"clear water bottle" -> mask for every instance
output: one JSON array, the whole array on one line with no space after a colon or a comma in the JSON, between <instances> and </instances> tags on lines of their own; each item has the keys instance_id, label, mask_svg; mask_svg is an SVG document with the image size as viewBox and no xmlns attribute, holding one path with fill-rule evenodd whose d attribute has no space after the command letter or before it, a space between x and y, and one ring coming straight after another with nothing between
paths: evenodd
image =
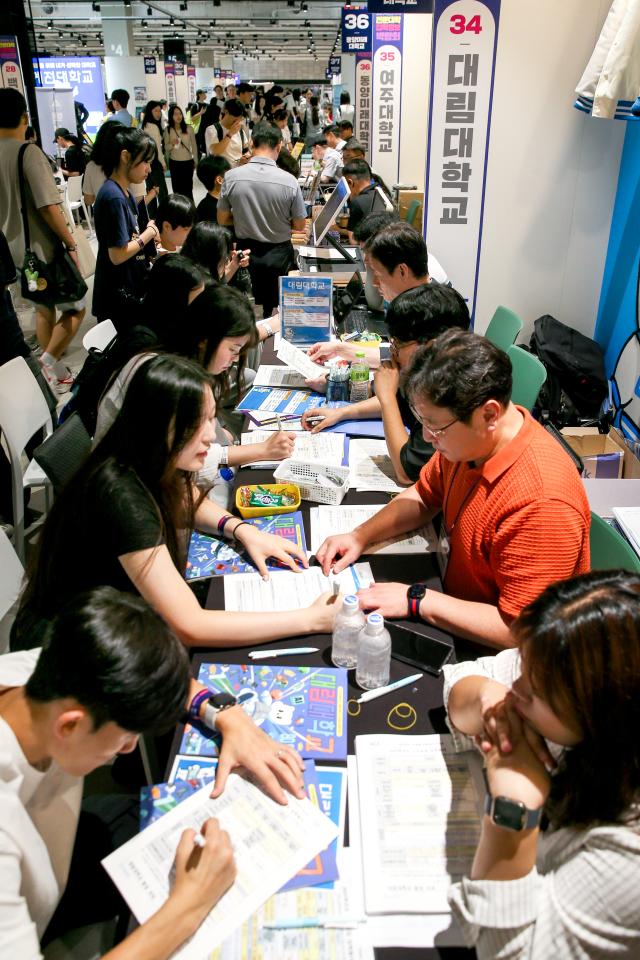
<instances>
[{"instance_id":1,"label":"clear water bottle","mask_svg":"<svg viewBox=\"0 0 640 960\"><path fill-rule=\"evenodd\" d=\"M352 594L344 598L342 609L336 616L333 629L331 658L334 665L350 669L355 668L357 661L358 637L365 624L365 617L359 606L358 598Z\"/></svg>"},{"instance_id":2,"label":"clear water bottle","mask_svg":"<svg viewBox=\"0 0 640 960\"><path fill-rule=\"evenodd\" d=\"M356 358L351 366L350 377L350 402L359 402L370 398L369 366L365 358L364 352L356 352Z\"/></svg>"},{"instance_id":3,"label":"clear water bottle","mask_svg":"<svg viewBox=\"0 0 640 960\"><path fill-rule=\"evenodd\" d=\"M358 638L356 677L356 684L366 690L389 684L391 648L391 637L384 625L384 620L381 614L375 612L368 615L366 624L361 631Z\"/></svg>"}]
</instances>

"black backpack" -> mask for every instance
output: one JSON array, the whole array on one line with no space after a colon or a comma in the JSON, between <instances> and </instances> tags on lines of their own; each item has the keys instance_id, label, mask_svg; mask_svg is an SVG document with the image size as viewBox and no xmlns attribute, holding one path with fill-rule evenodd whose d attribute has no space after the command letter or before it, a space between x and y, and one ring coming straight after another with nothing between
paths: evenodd
<instances>
[{"instance_id":1,"label":"black backpack","mask_svg":"<svg viewBox=\"0 0 640 960\"><path fill-rule=\"evenodd\" d=\"M603 350L596 342L547 314L536 320L530 342L530 349L543 363L547 371L547 379L541 390L536 405L543 419L548 419L558 428L570 425L576 425L585 420L597 420L603 403L608 393L608 383L605 372Z\"/></svg>"},{"instance_id":2,"label":"black backpack","mask_svg":"<svg viewBox=\"0 0 640 960\"><path fill-rule=\"evenodd\" d=\"M156 334L145 326L137 325L130 329L118 334L102 352L92 347L73 385L70 399L61 412L58 421L63 422L74 412L78 412L86 429L92 437L95 433L99 403L104 393L125 364L135 355L158 347L158 339Z\"/></svg>"}]
</instances>

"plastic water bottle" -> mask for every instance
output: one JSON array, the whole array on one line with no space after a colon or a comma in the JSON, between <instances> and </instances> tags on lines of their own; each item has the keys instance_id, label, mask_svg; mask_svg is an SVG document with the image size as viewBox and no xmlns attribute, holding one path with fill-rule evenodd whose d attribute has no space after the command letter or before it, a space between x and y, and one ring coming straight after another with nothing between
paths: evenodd
<instances>
[{"instance_id":1,"label":"plastic water bottle","mask_svg":"<svg viewBox=\"0 0 640 960\"><path fill-rule=\"evenodd\" d=\"M365 617L359 606L358 598L352 594L344 598L342 609L335 617L332 639L332 650L331 655L332 661L336 666L350 669L355 668L357 661L358 637L365 624Z\"/></svg>"},{"instance_id":2,"label":"plastic water bottle","mask_svg":"<svg viewBox=\"0 0 640 960\"><path fill-rule=\"evenodd\" d=\"M355 361L351 364L350 381L350 402L357 402L368 399L370 395L369 366L365 359L365 352L357 352Z\"/></svg>"},{"instance_id":3,"label":"plastic water bottle","mask_svg":"<svg viewBox=\"0 0 640 960\"><path fill-rule=\"evenodd\" d=\"M363 689L372 689L389 684L390 672L391 642L390 635L384 625L384 620L381 614L375 612L368 615L366 624L360 632L358 639L356 677L356 683Z\"/></svg>"}]
</instances>

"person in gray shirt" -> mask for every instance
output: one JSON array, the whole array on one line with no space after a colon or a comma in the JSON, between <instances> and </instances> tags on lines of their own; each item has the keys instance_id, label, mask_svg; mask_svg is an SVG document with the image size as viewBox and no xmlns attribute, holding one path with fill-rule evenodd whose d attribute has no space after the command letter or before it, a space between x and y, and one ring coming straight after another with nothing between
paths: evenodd
<instances>
[{"instance_id":1,"label":"person in gray shirt","mask_svg":"<svg viewBox=\"0 0 640 960\"><path fill-rule=\"evenodd\" d=\"M232 226L240 249L251 249L250 271L255 301L263 306L263 316L269 317L278 303L278 279L294 266L294 254L291 238L292 230L301 231L305 228L306 209L298 183L294 177L277 166L276 162L282 146L282 136L279 128L272 128L253 135L253 156L247 165L229 171L225 176L217 209L218 224Z\"/></svg>"}]
</instances>

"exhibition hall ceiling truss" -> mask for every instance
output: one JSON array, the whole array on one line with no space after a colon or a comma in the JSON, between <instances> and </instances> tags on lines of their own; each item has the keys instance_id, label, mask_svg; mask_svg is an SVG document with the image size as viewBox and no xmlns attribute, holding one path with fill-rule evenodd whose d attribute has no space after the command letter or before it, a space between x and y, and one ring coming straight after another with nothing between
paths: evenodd
<instances>
[{"instance_id":1,"label":"exhibition hall ceiling truss","mask_svg":"<svg viewBox=\"0 0 640 960\"><path fill-rule=\"evenodd\" d=\"M331 54L340 50L340 20L342 4L339 0L177 0L173 2L87 2L83 0L66 0L60 3L25 0L26 16L32 21L38 54L82 54L97 56L109 55L111 51L105 49L103 24L108 20L129 21L133 38L129 55L162 56L164 39L182 39L194 64L203 53L216 62L232 57L247 61L270 59L275 60L309 58L313 61L326 61Z\"/></svg>"}]
</instances>

